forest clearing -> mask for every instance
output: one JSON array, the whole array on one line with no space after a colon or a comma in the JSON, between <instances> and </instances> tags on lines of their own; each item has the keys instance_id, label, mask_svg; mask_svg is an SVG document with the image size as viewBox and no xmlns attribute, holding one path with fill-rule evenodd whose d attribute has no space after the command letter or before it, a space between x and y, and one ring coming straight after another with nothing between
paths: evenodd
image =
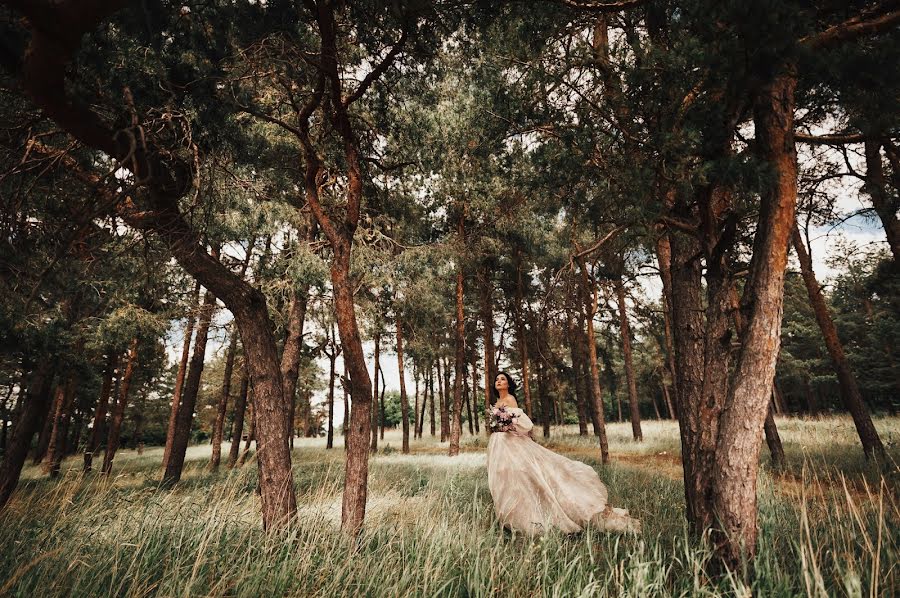
<instances>
[{"instance_id":1,"label":"forest clearing","mask_svg":"<svg viewBox=\"0 0 900 598\"><path fill-rule=\"evenodd\" d=\"M0 522L0 579L7 580L0 594L16 596L118 595L297 596L689 596L748 595L748 586L734 576L711 584L702 574L710 552L691 540L682 515L683 491L676 424L650 421L644 425L648 439L642 444L631 443L628 423L609 425L611 464L601 470L595 443L578 436L576 427L555 429L546 445L596 466L616 497L644 519L645 533L640 539L591 531L572 536L557 534L534 539L502 530L495 522L484 470L484 437L464 437L459 458L446 457L446 444L429 437L413 442L409 456L397 450L402 437L397 429L386 432L382 453L372 457L366 531L355 541L340 533L340 503L343 469L342 439L328 452L322 438L299 440L292 456L299 503L297 521L277 536L266 536L257 525L259 509L254 461L235 471L208 472L209 444L190 448L183 483L175 493L161 490L157 484L161 446L143 452L125 451L116 476L82 475L78 459L66 460L61 481L50 484L35 467L23 474L23 488ZM787 459L786 471L773 475L769 463L764 466L761 485L761 536L754 593L761 596L894 595L900 588L900 514L896 474L883 479L858 450L852 424L846 416L813 420L778 420ZM900 419L879 417L875 423L897 463Z\"/></svg>"},{"instance_id":2,"label":"forest clearing","mask_svg":"<svg viewBox=\"0 0 900 598\"><path fill-rule=\"evenodd\" d=\"M889 0L0 0L0 595L510 595L807 595L897 595L900 376L900 2Z\"/></svg>"}]
</instances>

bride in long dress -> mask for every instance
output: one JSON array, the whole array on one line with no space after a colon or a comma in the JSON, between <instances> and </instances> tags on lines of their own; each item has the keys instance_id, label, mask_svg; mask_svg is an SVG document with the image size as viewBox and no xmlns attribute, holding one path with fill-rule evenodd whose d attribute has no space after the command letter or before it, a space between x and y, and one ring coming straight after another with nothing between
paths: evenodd
<instances>
[{"instance_id":1,"label":"bride in long dress","mask_svg":"<svg viewBox=\"0 0 900 598\"><path fill-rule=\"evenodd\" d=\"M627 510L608 506L608 490L592 467L579 461L571 460L543 447L533 440L530 433L533 425L530 419L518 406L514 397L515 383L511 376L502 371L496 376L494 394L497 398L493 410L493 420L512 421L502 428L506 431L496 431L491 434L487 450L488 483L497 516L503 525L514 530L530 534L539 534L554 528L566 533L578 532L589 525L611 531L640 533L640 521L629 516Z\"/></svg>"}]
</instances>

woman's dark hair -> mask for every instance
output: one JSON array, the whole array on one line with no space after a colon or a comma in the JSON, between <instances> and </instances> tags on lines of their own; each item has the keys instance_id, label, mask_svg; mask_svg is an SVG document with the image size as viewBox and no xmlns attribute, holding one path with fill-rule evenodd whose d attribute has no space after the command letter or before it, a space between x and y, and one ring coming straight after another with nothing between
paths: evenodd
<instances>
[{"instance_id":1,"label":"woman's dark hair","mask_svg":"<svg viewBox=\"0 0 900 598\"><path fill-rule=\"evenodd\" d=\"M497 390L495 385L497 377L501 375L505 376L508 382L508 390L509 394L515 396L515 391L517 387L515 381L511 375L504 371L501 371L496 374L494 379L494 383L492 383L492 393L494 397L495 401L499 398L499 394Z\"/></svg>"}]
</instances>

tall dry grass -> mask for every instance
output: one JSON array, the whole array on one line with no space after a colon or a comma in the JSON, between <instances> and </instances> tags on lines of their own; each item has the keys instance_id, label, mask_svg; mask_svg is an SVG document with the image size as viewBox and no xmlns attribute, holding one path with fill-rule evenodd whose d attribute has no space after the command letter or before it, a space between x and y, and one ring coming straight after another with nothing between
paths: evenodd
<instances>
[{"instance_id":1,"label":"tall dry grass","mask_svg":"<svg viewBox=\"0 0 900 598\"><path fill-rule=\"evenodd\" d=\"M263 595L370 596L752 596L888 596L900 593L900 513L896 493L898 477L896 461L881 468L864 460L849 419L833 418L816 421L778 420L789 461L786 474L773 475L764 462L760 488L760 544L752 585L747 587L736 575L711 582L703 573L709 552L688 535L683 517L683 487L679 478L677 426L670 422L645 422L646 443L631 443L628 424L609 425L613 464L601 469L594 438L579 438L573 428L556 429L546 445L595 466L610 489L612 503L627 506L645 522L642 537L612 535L590 530L571 536L556 534L534 539L506 532L495 523L484 467L485 439L467 438L459 458L445 457L446 446L429 438L412 443L413 455L399 455L399 432L389 432L381 452L371 459L370 494L365 532L354 541L339 532L343 453L341 447L326 452L323 439L300 440L294 453L296 485L301 508L296 523L275 536L262 533L253 461L238 471L207 472L208 446L191 447L183 482L170 492L157 487L161 449L121 453L113 479L81 475L74 458L60 481L49 481L35 468L26 470L22 485L0 521L0 596L259 596ZM900 419L878 419L877 425L896 460Z\"/></svg>"}]
</instances>

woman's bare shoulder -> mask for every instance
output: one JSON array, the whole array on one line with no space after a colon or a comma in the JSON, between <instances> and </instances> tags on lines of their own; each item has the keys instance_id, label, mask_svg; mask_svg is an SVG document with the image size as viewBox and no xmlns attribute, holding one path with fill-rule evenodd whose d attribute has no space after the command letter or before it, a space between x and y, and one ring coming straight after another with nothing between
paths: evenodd
<instances>
[{"instance_id":1,"label":"woman's bare shoulder","mask_svg":"<svg viewBox=\"0 0 900 598\"><path fill-rule=\"evenodd\" d=\"M504 406L508 408L518 408L518 405L514 397L510 395L506 398L502 400L498 400L496 404L498 406Z\"/></svg>"}]
</instances>

